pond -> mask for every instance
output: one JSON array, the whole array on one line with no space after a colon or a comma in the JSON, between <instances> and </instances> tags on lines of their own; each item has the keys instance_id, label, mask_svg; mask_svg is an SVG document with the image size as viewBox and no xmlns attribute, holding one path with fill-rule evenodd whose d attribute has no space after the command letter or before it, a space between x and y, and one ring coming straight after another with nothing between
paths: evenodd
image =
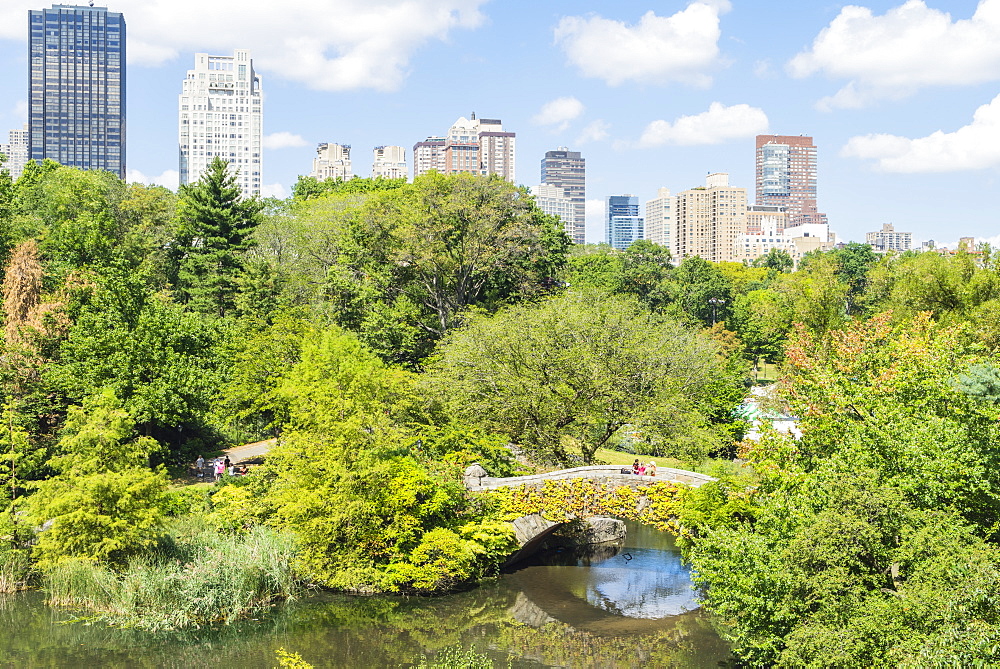
<instances>
[{"instance_id":1,"label":"pond","mask_svg":"<svg viewBox=\"0 0 1000 669\"><path fill-rule=\"evenodd\" d=\"M363 598L324 594L309 596L277 608L268 619L174 634L152 634L75 621L71 613L46 607L43 594L35 592L0 597L0 667L276 667L275 650L280 647L297 653L317 667L406 667L433 661L438 652L462 648L489 656L497 667L715 667L730 657L729 649L698 605L672 536L631 522L624 548L580 557L567 552L545 555L473 590L437 598L371 597Z\"/></svg>"}]
</instances>

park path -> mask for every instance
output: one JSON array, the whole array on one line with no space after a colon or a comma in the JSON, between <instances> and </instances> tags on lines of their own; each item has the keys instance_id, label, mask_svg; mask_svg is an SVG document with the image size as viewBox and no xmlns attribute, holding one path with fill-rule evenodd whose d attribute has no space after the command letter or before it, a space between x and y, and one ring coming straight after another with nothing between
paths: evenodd
<instances>
[{"instance_id":1,"label":"park path","mask_svg":"<svg viewBox=\"0 0 1000 669\"><path fill-rule=\"evenodd\" d=\"M264 455L275 445L276 439L266 440L238 446L224 450L224 452L234 464L254 459Z\"/></svg>"}]
</instances>

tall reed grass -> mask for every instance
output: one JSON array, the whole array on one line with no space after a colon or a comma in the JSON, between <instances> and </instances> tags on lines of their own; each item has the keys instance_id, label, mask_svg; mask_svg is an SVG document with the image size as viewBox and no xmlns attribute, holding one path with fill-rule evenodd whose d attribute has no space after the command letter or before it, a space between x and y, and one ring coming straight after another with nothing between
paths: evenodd
<instances>
[{"instance_id":1,"label":"tall reed grass","mask_svg":"<svg viewBox=\"0 0 1000 669\"><path fill-rule=\"evenodd\" d=\"M27 589L31 583L35 574L32 568L29 551L27 549L12 548L0 551L0 593L10 593Z\"/></svg>"},{"instance_id":2,"label":"tall reed grass","mask_svg":"<svg viewBox=\"0 0 1000 669\"><path fill-rule=\"evenodd\" d=\"M259 615L275 602L293 597L298 588L290 566L294 552L292 538L264 528L257 528L243 535L220 534L211 528L176 533L150 553L132 559L119 571L85 560L66 560L47 572L43 580L51 605L88 610L110 624L157 631L224 623Z\"/></svg>"}]
</instances>

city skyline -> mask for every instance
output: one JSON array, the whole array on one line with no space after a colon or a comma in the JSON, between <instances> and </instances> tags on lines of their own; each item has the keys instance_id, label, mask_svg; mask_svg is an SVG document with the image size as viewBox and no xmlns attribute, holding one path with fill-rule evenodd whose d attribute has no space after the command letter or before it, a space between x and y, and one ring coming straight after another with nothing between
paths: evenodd
<instances>
[{"instance_id":1,"label":"city skyline","mask_svg":"<svg viewBox=\"0 0 1000 669\"><path fill-rule=\"evenodd\" d=\"M604 196L629 191L645 203L663 186L678 194L703 182L706 173L727 172L734 187L754 188L754 137L759 134L810 135L819 149L819 209L842 239L864 241L864 234L889 222L921 239L954 245L960 236L995 237L1000 206L993 197L1000 163L1000 83L1000 24L993 19L1000 2L865 2L860 6L774 6L716 0L659 4L552 1L541 10L523 3L433 0L378 5L342 0L329 15L297 0L285 7L223 0L206 7L195 3L126 0L106 4L128 20L128 176L165 183L177 178L176 88L197 52L226 53L241 47L253 51L255 67L268 81L263 192L287 196L298 174L306 174L318 143L333 141L351 144L364 155L381 144L408 147L470 112L503 119L505 128L517 133L520 184L535 183L534 165L548 151L564 146L587 156L588 242L602 239ZM47 3L9 0L0 12L0 137L20 127L27 117L27 15Z\"/></svg>"}]
</instances>

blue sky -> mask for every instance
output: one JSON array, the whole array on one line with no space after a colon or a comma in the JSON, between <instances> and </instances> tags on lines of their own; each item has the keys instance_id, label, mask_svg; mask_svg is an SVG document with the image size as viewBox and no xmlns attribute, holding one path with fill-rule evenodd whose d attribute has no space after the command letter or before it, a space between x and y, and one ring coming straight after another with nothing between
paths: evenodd
<instances>
[{"instance_id":1,"label":"blue sky","mask_svg":"<svg viewBox=\"0 0 1000 669\"><path fill-rule=\"evenodd\" d=\"M398 144L408 148L426 136L444 133L457 117L471 114L502 119L506 129L517 133L517 182L536 184L543 152L561 146L582 151L587 160L588 242L602 237L601 208L605 195L631 193L650 200L663 185L675 192L703 184L707 172L725 172L752 197L755 134L812 135L819 151L819 205L842 240L859 240L886 222L940 244L954 244L961 235L1000 242L1000 0L832 3L701 0L690 2L463 0L199 0L117 0L108 9L124 12L128 28L128 167L133 179L171 184L177 169L177 94L195 52L226 54L237 48L251 48L265 91L265 182L273 194L287 194L299 174L308 173L318 142L351 143L355 172L367 176L374 145ZM27 11L44 5L28 0L3 0L0 15L0 133L25 121Z\"/></svg>"}]
</instances>

